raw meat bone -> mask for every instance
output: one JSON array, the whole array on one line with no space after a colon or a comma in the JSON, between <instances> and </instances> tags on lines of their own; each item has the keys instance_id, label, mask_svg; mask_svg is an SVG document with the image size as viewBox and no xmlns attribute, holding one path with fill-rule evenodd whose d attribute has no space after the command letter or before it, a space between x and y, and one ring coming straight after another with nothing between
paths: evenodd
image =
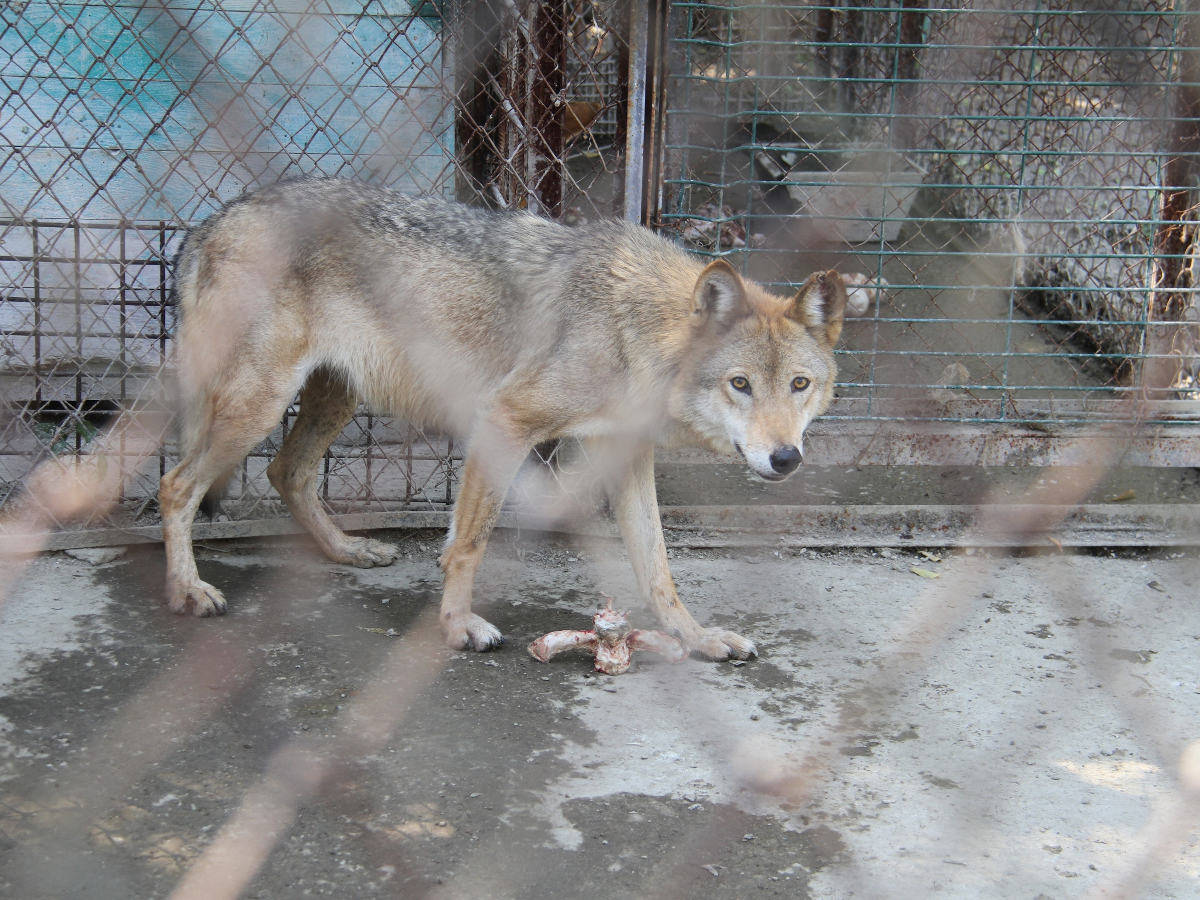
<instances>
[{"instance_id":1,"label":"raw meat bone","mask_svg":"<svg viewBox=\"0 0 1200 900\"><path fill-rule=\"evenodd\" d=\"M612 597L606 597L607 605L594 616L594 630L588 631L561 630L549 633L532 642L528 648L531 655L540 662L547 662L554 656L571 649L580 648L595 656L595 669L609 675L620 675L629 669L631 653L635 650L648 650L659 654L674 662L684 659L688 653L677 639L660 631L630 630L626 612L614 609Z\"/></svg>"}]
</instances>

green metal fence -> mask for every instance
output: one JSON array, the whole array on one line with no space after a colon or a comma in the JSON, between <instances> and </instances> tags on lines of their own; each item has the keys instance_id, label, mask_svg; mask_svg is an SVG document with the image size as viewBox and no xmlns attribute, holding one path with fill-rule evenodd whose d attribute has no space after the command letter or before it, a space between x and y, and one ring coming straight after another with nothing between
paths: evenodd
<instances>
[{"instance_id":1,"label":"green metal fence","mask_svg":"<svg viewBox=\"0 0 1200 900\"><path fill-rule=\"evenodd\" d=\"M672 2L659 223L707 254L726 256L756 277L786 289L817 267L834 264L888 284L872 308L848 325L840 354L841 384L833 416L850 422L935 423L989 429L1000 437L1130 419L1159 427L1143 448L1156 463L1185 464L1200 459L1192 433L1200 352L1193 278L1198 97L1194 13L1176 3L1138 2L1102 9L1038 0L939 8L921 0L874 4L710 3ZM915 432L909 434L912 461L937 457Z\"/></svg>"}]
</instances>

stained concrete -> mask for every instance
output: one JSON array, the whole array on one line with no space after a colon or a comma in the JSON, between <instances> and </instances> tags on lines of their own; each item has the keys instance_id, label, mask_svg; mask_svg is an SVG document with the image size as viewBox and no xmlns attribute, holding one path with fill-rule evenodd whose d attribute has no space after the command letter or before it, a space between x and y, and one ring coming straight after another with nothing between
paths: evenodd
<instances>
[{"instance_id":1,"label":"stained concrete","mask_svg":"<svg viewBox=\"0 0 1200 900\"><path fill-rule=\"evenodd\" d=\"M627 897L637 896L948 897L1195 896L1200 877L1200 765L1180 762L1200 749L1200 629L1195 554L1176 552L1029 556L937 551L675 551L672 563L681 594L700 619L752 635L763 655L743 665L635 657L633 670L617 678L598 676L580 656L536 663L524 644L550 629L584 627L603 589L627 606L633 583L618 546L504 533L493 543L479 579L479 609L509 636L503 651L486 655L444 651L423 630L439 589L436 533L391 534L404 551L389 569L359 570L327 564L302 539L216 543L198 548L201 572L228 592L231 613L213 621L175 617L161 604L162 551L144 546L98 564L53 553L37 560L0 615L0 895L19 897L166 896L217 842L247 797L279 788L279 834L251 828L232 844L269 850L243 891L246 896ZM384 675L405 670L376 712L377 739L345 725ZM306 781L286 766L300 750L322 760L321 779Z\"/></svg>"}]
</instances>

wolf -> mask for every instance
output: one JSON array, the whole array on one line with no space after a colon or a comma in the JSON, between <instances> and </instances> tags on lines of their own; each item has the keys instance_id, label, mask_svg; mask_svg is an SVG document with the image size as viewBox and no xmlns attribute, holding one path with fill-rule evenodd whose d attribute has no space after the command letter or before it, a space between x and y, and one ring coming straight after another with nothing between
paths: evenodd
<instances>
[{"instance_id":1,"label":"wolf","mask_svg":"<svg viewBox=\"0 0 1200 900\"><path fill-rule=\"evenodd\" d=\"M337 179L306 179L278 184L238 198L189 232L176 259L174 291L180 314L175 354L181 407L181 461L161 479L159 495L167 560L167 598L172 611L209 617L227 610L222 592L199 578L189 535L198 505L277 424L299 391L299 413L267 473L271 483L327 556L340 563L367 567L392 563L397 550L381 541L341 532L317 500L318 462L360 404L467 442L460 486L440 564L445 576L439 623L449 647L485 651L503 642L499 630L471 610L473 580L510 484L533 447L558 439L577 439L607 463L604 486L643 596L663 626L691 651L714 660L754 656L754 641L728 630L701 626L679 599L670 574L655 490L654 446L684 443L742 456L753 473L770 482L786 478L802 463L804 430L831 402L836 371L833 350L843 326L847 285L836 271L813 273L794 296L779 296L742 277L721 258L706 264L647 228L613 220L568 227L527 212L486 210Z\"/></svg>"}]
</instances>

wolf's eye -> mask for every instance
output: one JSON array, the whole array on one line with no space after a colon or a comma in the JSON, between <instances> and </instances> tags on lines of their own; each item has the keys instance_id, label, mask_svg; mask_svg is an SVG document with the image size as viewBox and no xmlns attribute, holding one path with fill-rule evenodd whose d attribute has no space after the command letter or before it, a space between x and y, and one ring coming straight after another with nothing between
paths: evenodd
<instances>
[{"instance_id":1,"label":"wolf's eye","mask_svg":"<svg viewBox=\"0 0 1200 900\"><path fill-rule=\"evenodd\" d=\"M750 384L747 378L743 376L734 376L729 382L731 387L740 392L748 394L750 393Z\"/></svg>"},{"instance_id":2,"label":"wolf's eye","mask_svg":"<svg viewBox=\"0 0 1200 900\"><path fill-rule=\"evenodd\" d=\"M792 380L791 384L793 391L804 391L810 386L811 382L809 378L802 376L797 376Z\"/></svg>"}]
</instances>

